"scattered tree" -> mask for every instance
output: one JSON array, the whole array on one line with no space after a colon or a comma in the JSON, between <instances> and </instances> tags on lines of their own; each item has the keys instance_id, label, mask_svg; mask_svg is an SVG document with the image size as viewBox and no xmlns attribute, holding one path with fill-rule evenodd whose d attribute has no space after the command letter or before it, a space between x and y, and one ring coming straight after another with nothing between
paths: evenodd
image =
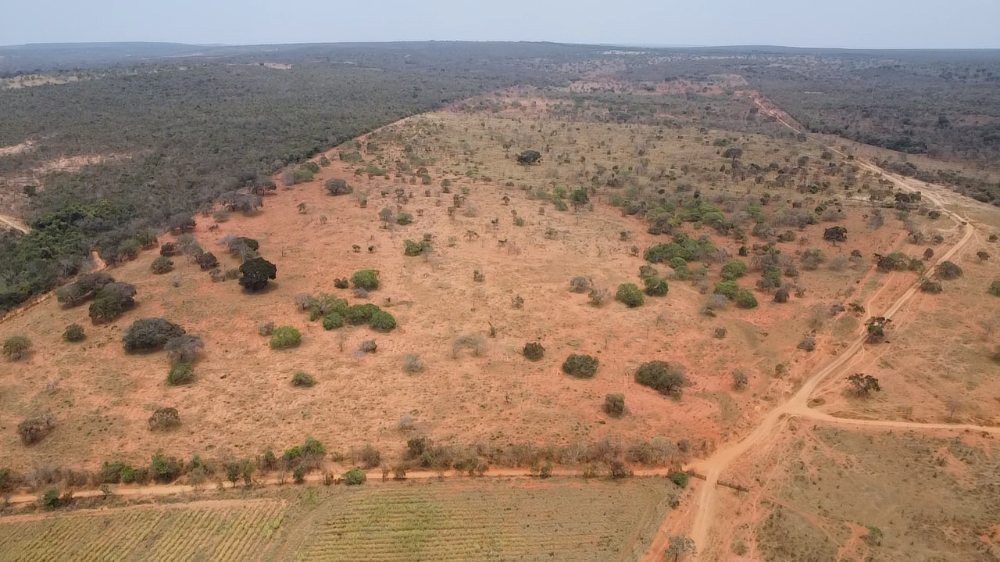
<instances>
[{"instance_id":1,"label":"scattered tree","mask_svg":"<svg viewBox=\"0 0 1000 562\"><path fill-rule=\"evenodd\" d=\"M950 261L945 261L937 266L937 273L938 277L944 280L951 280L959 278L963 275L962 269L956 264Z\"/></svg>"},{"instance_id":2,"label":"scattered tree","mask_svg":"<svg viewBox=\"0 0 1000 562\"><path fill-rule=\"evenodd\" d=\"M835 244L838 242L847 242L847 229L842 226L836 226L825 229L823 237L824 240Z\"/></svg>"},{"instance_id":3,"label":"scattered tree","mask_svg":"<svg viewBox=\"0 0 1000 562\"><path fill-rule=\"evenodd\" d=\"M141 351L153 351L161 349L171 340L185 334L184 329L162 318L147 318L134 321L126 331L123 340L125 351L129 353Z\"/></svg>"},{"instance_id":4,"label":"scattered tree","mask_svg":"<svg viewBox=\"0 0 1000 562\"><path fill-rule=\"evenodd\" d=\"M154 274L164 274L170 272L173 268L173 261L167 257L162 255L152 260L151 269Z\"/></svg>"},{"instance_id":5,"label":"scattered tree","mask_svg":"<svg viewBox=\"0 0 1000 562\"><path fill-rule=\"evenodd\" d=\"M678 399L682 396L683 386L687 384L684 366L669 363L662 361L652 361L642 364L635 372L635 383L652 388L662 394L671 396Z\"/></svg>"},{"instance_id":6,"label":"scattered tree","mask_svg":"<svg viewBox=\"0 0 1000 562\"><path fill-rule=\"evenodd\" d=\"M518 155L516 159L518 164L527 165L532 165L538 163L541 159L541 153L535 150L525 150Z\"/></svg>"},{"instance_id":7,"label":"scattered tree","mask_svg":"<svg viewBox=\"0 0 1000 562\"><path fill-rule=\"evenodd\" d=\"M134 297L136 293L135 286L125 283L114 282L103 286L89 308L89 316L94 324L109 322L117 318L135 305Z\"/></svg>"},{"instance_id":8,"label":"scattered tree","mask_svg":"<svg viewBox=\"0 0 1000 562\"><path fill-rule=\"evenodd\" d=\"M331 196L335 196L344 195L352 193L354 189L343 179L337 178L333 178L325 181L325 186Z\"/></svg>"},{"instance_id":9,"label":"scattered tree","mask_svg":"<svg viewBox=\"0 0 1000 562\"><path fill-rule=\"evenodd\" d=\"M254 292L260 291L267 287L269 280L276 279L276 266L263 258L258 257L243 262L239 268L241 275L239 283L243 288L249 291Z\"/></svg>"},{"instance_id":10,"label":"scattered tree","mask_svg":"<svg viewBox=\"0 0 1000 562\"><path fill-rule=\"evenodd\" d=\"M861 373L856 373L849 376L848 380L856 396L860 398L868 397L872 391L882 391L877 378Z\"/></svg>"},{"instance_id":11,"label":"scattered tree","mask_svg":"<svg viewBox=\"0 0 1000 562\"><path fill-rule=\"evenodd\" d=\"M609 416L617 418L625 414L625 396L622 394L606 394L604 405L604 410Z\"/></svg>"},{"instance_id":12,"label":"scattered tree","mask_svg":"<svg viewBox=\"0 0 1000 562\"><path fill-rule=\"evenodd\" d=\"M86 336L83 327L78 324L74 323L67 326L63 334L63 339L68 342L75 343L83 341Z\"/></svg>"},{"instance_id":13,"label":"scattered tree","mask_svg":"<svg viewBox=\"0 0 1000 562\"><path fill-rule=\"evenodd\" d=\"M693 540L685 536L674 536L669 538L669 545L665 553L665 558L676 562L687 556L694 556L696 553L696 546Z\"/></svg>"}]
</instances>

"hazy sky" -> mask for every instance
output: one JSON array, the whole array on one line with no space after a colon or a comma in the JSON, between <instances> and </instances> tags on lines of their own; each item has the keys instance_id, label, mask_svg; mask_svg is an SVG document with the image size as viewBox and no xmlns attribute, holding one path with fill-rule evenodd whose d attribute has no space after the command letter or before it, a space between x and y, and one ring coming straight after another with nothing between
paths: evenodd
<instances>
[{"instance_id":1,"label":"hazy sky","mask_svg":"<svg viewBox=\"0 0 1000 562\"><path fill-rule=\"evenodd\" d=\"M0 45L48 42L140 41L225 44L416 40L540 40L561 42L660 45L736 45L759 44L794 46L873 48L1000 48L1000 0L838 0L812 3L807 0L521 0L369 0L365 1L279 0L1 0L0 5Z\"/></svg>"}]
</instances>

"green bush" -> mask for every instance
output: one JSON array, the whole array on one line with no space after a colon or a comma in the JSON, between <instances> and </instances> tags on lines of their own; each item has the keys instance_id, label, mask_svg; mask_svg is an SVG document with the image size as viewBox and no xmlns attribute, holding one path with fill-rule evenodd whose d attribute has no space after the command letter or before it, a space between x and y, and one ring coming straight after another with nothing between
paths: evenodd
<instances>
[{"instance_id":1,"label":"green bush","mask_svg":"<svg viewBox=\"0 0 1000 562\"><path fill-rule=\"evenodd\" d=\"M344 325L345 321L344 317L340 313L333 311L323 317L323 326L325 330L332 330L340 328Z\"/></svg>"},{"instance_id":2,"label":"green bush","mask_svg":"<svg viewBox=\"0 0 1000 562\"><path fill-rule=\"evenodd\" d=\"M988 291L992 296L1000 297L1000 280L994 280L989 287Z\"/></svg>"},{"instance_id":3,"label":"green bush","mask_svg":"<svg viewBox=\"0 0 1000 562\"><path fill-rule=\"evenodd\" d=\"M153 457L151 466L153 478L160 483L170 483L177 479L181 474L183 467L182 463L175 457L168 457L164 455L162 451L158 451Z\"/></svg>"},{"instance_id":4,"label":"green bush","mask_svg":"<svg viewBox=\"0 0 1000 562\"><path fill-rule=\"evenodd\" d=\"M160 256L152 260L151 269L154 274L164 274L170 272L173 268L173 262L168 257Z\"/></svg>"},{"instance_id":5,"label":"green bush","mask_svg":"<svg viewBox=\"0 0 1000 562\"><path fill-rule=\"evenodd\" d=\"M645 287L645 294L649 296L667 296L669 288L666 280L653 277L648 277L643 280Z\"/></svg>"},{"instance_id":6,"label":"green bush","mask_svg":"<svg viewBox=\"0 0 1000 562\"><path fill-rule=\"evenodd\" d=\"M174 386L184 385L193 381L194 376L193 365L190 363L183 362L177 364L172 367L168 374L167 381L167 385Z\"/></svg>"},{"instance_id":7,"label":"green bush","mask_svg":"<svg viewBox=\"0 0 1000 562\"><path fill-rule=\"evenodd\" d=\"M396 218L396 222L398 225L405 226L411 224L413 220L413 215L409 213L405 212L400 212Z\"/></svg>"},{"instance_id":8,"label":"green bush","mask_svg":"<svg viewBox=\"0 0 1000 562\"><path fill-rule=\"evenodd\" d=\"M426 241L415 242L411 240L405 240L404 243L405 247L403 255L413 257L421 255L426 250L431 250L431 244Z\"/></svg>"},{"instance_id":9,"label":"green bush","mask_svg":"<svg viewBox=\"0 0 1000 562\"><path fill-rule=\"evenodd\" d=\"M745 263L735 260L725 264L722 268L721 273L722 279L730 281L740 278L746 275L748 271L748 267Z\"/></svg>"},{"instance_id":10,"label":"green bush","mask_svg":"<svg viewBox=\"0 0 1000 562\"><path fill-rule=\"evenodd\" d=\"M134 306L135 287L126 283L113 282L106 285L98 292L96 297L89 307L89 316L94 324L112 321Z\"/></svg>"},{"instance_id":11,"label":"green bush","mask_svg":"<svg viewBox=\"0 0 1000 562\"><path fill-rule=\"evenodd\" d=\"M367 290L375 290L379 288L378 274L373 270L361 270L354 273L351 278L352 284L356 287L360 287Z\"/></svg>"},{"instance_id":12,"label":"green bush","mask_svg":"<svg viewBox=\"0 0 1000 562\"><path fill-rule=\"evenodd\" d=\"M686 262L701 260L716 250L707 236L700 239L693 239L684 234L678 234L672 243L659 245L648 249L644 256L646 260L652 263L669 263L674 257L680 257Z\"/></svg>"},{"instance_id":13,"label":"green bush","mask_svg":"<svg viewBox=\"0 0 1000 562\"><path fill-rule=\"evenodd\" d=\"M380 332L389 332L396 328L396 321L392 315L384 311L380 310L374 313L373 313L369 321L369 327L374 330Z\"/></svg>"},{"instance_id":14,"label":"green bush","mask_svg":"<svg viewBox=\"0 0 1000 562\"><path fill-rule=\"evenodd\" d=\"M524 357L532 361L537 361L543 358L545 349L540 343L534 342L526 343L522 351Z\"/></svg>"},{"instance_id":15,"label":"green bush","mask_svg":"<svg viewBox=\"0 0 1000 562\"><path fill-rule=\"evenodd\" d=\"M63 339L68 342L75 343L83 341L86 336L83 327L78 324L74 323L67 326L67 327L63 334Z\"/></svg>"},{"instance_id":16,"label":"green bush","mask_svg":"<svg viewBox=\"0 0 1000 562\"><path fill-rule=\"evenodd\" d=\"M128 328L123 338L125 352L152 351L162 349L169 340L186 334L184 329L162 318L148 318L135 321Z\"/></svg>"},{"instance_id":17,"label":"green bush","mask_svg":"<svg viewBox=\"0 0 1000 562\"><path fill-rule=\"evenodd\" d=\"M963 275L962 269L956 264L950 261L945 261L937 266L937 275L944 280L951 280L959 278Z\"/></svg>"},{"instance_id":18,"label":"green bush","mask_svg":"<svg viewBox=\"0 0 1000 562\"><path fill-rule=\"evenodd\" d=\"M682 366L661 361L652 361L641 365L637 370L635 376L636 383L652 388L665 395L670 395L678 398L681 396L683 387L687 382L684 369Z\"/></svg>"},{"instance_id":19,"label":"green bush","mask_svg":"<svg viewBox=\"0 0 1000 562\"><path fill-rule=\"evenodd\" d=\"M681 488L686 488L689 480L689 476L686 472L681 471L675 472L669 475L669 479L676 485Z\"/></svg>"},{"instance_id":20,"label":"green bush","mask_svg":"<svg viewBox=\"0 0 1000 562\"><path fill-rule=\"evenodd\" d=\"M41 502L44 509L50 511L57 509L60 505L60 494L58 488L48 488L43 494Z\"/></svg>"},{"instance_id":21,"label":"green bush","mask_svg":"<svg viewBox=\"0 0 1000 562\"><path fill-rule=\"evenodd\" d=\"M361 468L355 468L344 474L344 483L349 486L360 485L366 482L366 475Z\"/></svg>"},{"instance_id":22,"label":"green bush","mask_svg":"<svg viewBox=\"0 0 1000 562\"><path fill-rule=\"evenodd\" d=\"M722 294L730 300L734 300L740 291L740 288L735 281L723 281L716 285L714 289L714 294Z\"/></svg>"},{"instance_id":23,"label":"green bush","mask_svg":"<svg viewBox=\"0 0 1000 562\"><path fill-rule=\"evenodd\" d=\"M625 412L625 398L623 394L607 394L605 399L604 410L610 417L621 417Z\"/></svg>"},{"instance_id":24,"label":"green bush","mask_svg":"<svg viewBox=\"0 0 1000 562\"><path fill-rule=\"evenodd\" d=\"M562 366L563 373L578 378L593 378L596 374L600 362L595 358L589 355L571 354L564 362Z\"/></svg>"},{"instance_id":25,"label":"green bush","mask_svg":"<svg viewBox=\"0 0 1000 562\"><path fill-rule=\"evenodd\" d=\"M292 382L293 386L306 388L314 386L317 383L313 377L302 371L299 371L294 374L292 378Z\"/></svg>"},{"instance_id":26,"label":"green bush","mask_svg":"<svg viewBox=\"0 0 1000 562\"><path fill-rule=\"evenodd\" d=\"M350 306L344 315L345 320L348 324L355 325L359 325L369 323L376 313L381 312L381 309L376 305L369 303L364 304Z\"/></svg>"},{"instance_id":27,"label":"green bush","mask_svg":"<svg viewBox=\"0 0 1000 562\"><path fill-rule=\"evenodd\" d=\"M631 283L620 284L616 292L615 298L630 308L640 307L644 302L644 298L642 293L636 285Z\"/></svg>"},{"instance_id":28,"label":"green bush","mask_svg":"<svg viewBox=\"0 0 1000 562\"><path fill-rule=\"evenodd\" d=\"M258 257L244 261L239 268L241 275L239 282L240 286L249 291L253 292L260 291L267 287L269 280L276 279L276 266L263 258Z\"/></svg>"},{"instance_id":29,"label":"green bush","mask_svg":"<svg viewBox=\"0 0 1000 562\"><path fill-rule=\"evenodd\" d=\"M300 331L293 327L289 326L281 326L274 329L270 341L270 347L273 349L285 349L298 346L301 342L301 335Z\"/></svg>"},{"instance_id":30,"label":"green bush","mask_svg":"<svg viewBox=\"0 0 1000 562\"><path fill-rule=\"evenodd\" d=\"M19 336L13 336L5 339L2 350L3 355L12 361L16 361L23 357L32 346L31 340L25 336Z\"/></svg>"},{"instance_id":31,"label":"green bush","mask_svg":"<svg viewBox=\"0 0 1000 562\"><path fill-rule=\"evenodd\" d=\"M758 307L758 302L754 295L751 291L742 288L737 294L734 300L739 308L746 309L752 309Z\"/></svg>"}]
</instances>

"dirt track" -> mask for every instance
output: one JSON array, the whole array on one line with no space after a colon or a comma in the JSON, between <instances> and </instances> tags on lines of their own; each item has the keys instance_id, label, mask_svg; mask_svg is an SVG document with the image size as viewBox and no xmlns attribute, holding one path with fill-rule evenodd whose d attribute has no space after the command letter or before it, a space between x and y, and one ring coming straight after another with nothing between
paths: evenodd
<instances>
[{"instance_id":1,"label":"dirt track","mask_svg":"<svg viewBox=\"0 0 1000 562\"><path fill-rule=\"evenodd\" d=\"M12 217L4 215L0 215L0 223L2 223L25 234L29 233L29 228L20 221Z\"/></svg>"},{"instance_id":2,"label":"dirt track","mask_svg":"<svg viewBox=\"0 0 1000 562\"><path fill-rule=\"evenodd\" d=\"M863 332L848 348L826 365L815 372L791 398L771 411L753 431L737 442L720 448L712 457L691 464L687 469L700 471L707 477L697 492L694 520L690 535L702 553L708 542L709 531L714 520L716 487L721 473L736 460L753 447L761 444L776 433L780 423L796 417L831 423L872 427L935 430L977 431L1000 434L1000 427L990 427L950 424L926 424L907 422L839 418L808 408L808 399L821 383L842 372L851 358L863 348L867 335ZM964 231L962 238L951 248L937 259L937 263L948 260L974 236L975 228L967 219L945 209L941 198L922 187L920 191L923 197L935 204ZM669 541L665 520L643 561L652 562L661 560ZM906 180L888 173L872 164L856 161L859 166L892 179L899 187L909 191L918 190ZM919 290L915 283L881 315L890 318ZM783 118L783 112L774 109L755 95L754 102L766 113L774 117L787 128L801 132ZM842 155L837 149L823 145L828 149ZM870 310L870 299L865 309ZM937 186L929 186L933 191Z\"/></svg>"}]
</instances>

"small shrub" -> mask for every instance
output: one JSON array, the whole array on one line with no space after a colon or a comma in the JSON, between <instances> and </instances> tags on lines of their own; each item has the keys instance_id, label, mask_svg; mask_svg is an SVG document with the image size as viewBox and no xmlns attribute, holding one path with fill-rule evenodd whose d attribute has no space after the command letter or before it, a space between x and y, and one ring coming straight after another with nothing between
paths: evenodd
<instances>
[{"instance_id":1,"label":"small shrub","mask_svg":"<svg viewBox=\"0 0 1000 562\"><path fill-rule=\"evenodd\" d=\"M413 215L409 213L405 212L400 212L396 217L396 222L398 225L405 226L411 224L413 219Z\"/></svg>"},{"instance_id":2,"label":"small shrub","mask_svg":"<svg viewBox=\"0 0 1000 562\"><path fill-rule=\"evenodd\" d=\"M62 336L65 341L75 343L83 341L86 336L83 327L78 324L74 323L67 326Z\"/></svg>"},{"instance_id":3,"label":"small shrub","mask_svg":"<svg viewBox=\"0 0 1000 562\"><path fill-rule=\"evenodd\" d=\"M331 196L336 196L349 194L353 192L353 188L349 186L345 179L333 178L325 181L325 186ZM344 155L341 153L342 161Z\"/></svg>"},{"instance_id":4,"label":"small shrub","mask_svg":"<svg viewBox=\"0 0 1000 562\"><path fill-rule=\"evenodd\" d=\"M528 342L523 348L522 353L525 358L532 361L538 361L543 358L545 350L541 344L537 342Z\"/></svg>"},{"instance_id":5,"label":"small shrub","mask_svg":"<svg viewBox=\"0 0 1000 562\"><path fill-rule=\"evenodd\" d=\"M373 340L367 340L363 341L359 347L359 350L364 353L375 353L377 350L377 343Z\"/></svg>"},{"instance_id":6,"label":"small shrub","mask_svg":"<svg viewBox=\"0 0 1000 562\"><path fill-rule=\"evenodd\" d=\"M344 474L344 481L345 485L352 486L364 484L366 480L366 475L362 469L358 467L350 470Z\"/></svg>"},{"instance_id":7,"label":"small shrub","mask_svg":"<svg viewBox=\"0 0 1000 562\"><path fill-rule=\"evenodd\" d=\"M938 294L942 292L943 288L942 283L928 278L922 278L919 287L922 292L932 294Z\"/></svg>"},{"instance_id":8,"label":"small shrub","mask_svg":"<svg viewBox=\"0 0 1000 562\"><path fill-rule=\"evenodd\" d=\"M414 257L419 256L425 251L430 251L432 248L430 243L426 241L415 242L411 240L404 240L404 256Z\"/></svg>"},{"instance_id":9,"label":"small shrub","mask_svg":"<svg viewBox=\"0 0 1000 562\"><path fill-rule=\"evenodd\" d=\"M167 384L171 386L178 386L188 384L193 381L194 377L193 365L190 363L182 363L175 364L169 371L167 378Z\"/></svg>"},{"instance_id":10,"label":"small shrub","mask_svg":"<svg viewBox=\"0 0 1000 562\"><path fill-rule=\"evenodd\" d=\"M353 325L359 325L369 323L374 316L382 310L378 306L370 303L358 305L352 305L345 311L344 318L347 323Z\"/></svg>"},{"instance_id":11,"label":"small shrub","mask_svg":"<svg viewBox=\"0 0 1000 562\"><path fill-rule=\"evenodd\" d=\"M683 391L683 387L687 382L685 371L682 366L661 361L652 361L641 365L635 372L635 383L652 388L662 394L680 398Z\"/></svg>"},{"instance_id":12,"label":"small shrub","mask_svg":"<svg viewBox=\"0 0 1000 562\"><path fill-rule=\"evenodd\" d=\"M815 350L817 344L816 343L815 338L811 336L806 336L796 347L807 352L811 352Z\"/></svg>"},{"instance_id":13,"label":"small shrub","mask_svg":"<svg viewBox=\"0 0 1000 562\"><path fill-rule=\"evenodd\" d=\"M944 280L951 280L959 278L963 275L962 269L956 264L950 261L945 261L937 266L937 276Z\"/></svg>"},{"instance_id":14,"label":"small shrub","mask_svg":"<svg viewBox=\"0 0 1000 562\"><path fill-rule=\"evenodd\" d=\"M19 423L17 427L17 432L23 445L29 446L40 441L54 429L55 425L55 421L54 417L47 413L33 415Z\"/></svg>"},{"instance_id":15,"label":"small shrub","mask_svg":"<svg viewBox=\"0 0 1000 562\"><path fill-rule=\"evenodd\" d=\"M758 302L752 292L746 289L742 289L736 294L735 301L738 307L744 309L752 309L758 307Z\"/></svg>"},{"instance_id":16,"label":"small shrub","mask_svg":"<svg viewBox=\"0 0 1000 562\"><path fill-rule=\"evenodd\" d=\"M612 417L621 417L625 412L625 398L623 394L607 394L605 398L604 407L603 406L605 413Z\"/></svg>"},{"instance_id":17,"label":"small shrub","mask_svg":"<svg viewBox=\"0 0 1000 562\"><path fill-rule=\"evenodd\" d=\"M348 279L344 278L336 278L334 281L335 288L340 289L346 289L350 287Z\"/></svg>"},{"instance_id":18,"label":"small shrub","mask_svg":"<svg viewBox=\"0 0 1000 562\"><path fill-rule=\"evenodd\" d=\"M3 355L12 361L16 361L25 356L33 344L30 339L25 336L17 335L19 336L12 336L4 340L2 351Z\"/></svg>"},{"instance_id":19,"label":"small shrub","mask_svg":"<svg viewBox=\"0 0 1000 562\"><path fill-rule=\"evenodd\" d=\"M116 282L107 284L100 290L89 308L89 316L94 324L112 321L134 306L135 287L129 284Z\"/></svg>"},{"instance_id":20,"label":"small shrub","mask_svg":"<svg viewBox=\"0 0 1000 562\"><path fill-rule=\"evenodd\" d=\"M680 471L670 474L668 477L674 484L681 488L686 488L689 480L689 475L685 472Z\"/></svg>"},{"instance_id":21,"label":"small shrub","mask_svg":"<svg viewBox=\"0 0 1000 562\"><path fill-rule=\"evenodd\" d=\"M170 272L173 268L173 261L164 256L159 256L152 261L151 269L154 274L164 274Z\"/></svg>"},{"instance_id":22,"label":"small shrub","mask_svg":"<svg viewBox=\"0 0 1000 562\"><path fill-rule=\"evenodd\" d=\"M425 366L419 355L415 354L409 354L404 357L403 366L404 373L414 374L424 371Z\"/></svg>"},{"instance_id":23,"label":"small shrub","mask_svg":"<svg viewBox=\"0 0 1000 562\"><path fill-rule=\"evenodd\" d=\"M174 256L179 254L180 252L175 243L168 242L161 245L160 250L160 256L165 257L169 257Z\"/></svg>"},{"instance_id":24,"label":"small shrub","mask_svg":"<svg viewBox=\"0 0 1000 562\"><path fill-rule=\"evenodd\" d=\"M293 327L289 326L281 326L274 329L270 341L270 347L273 349L284 349L296 347L301 343L301 335L300 331Z\"/></svg>"},{"instance_id":25,"label":"small shrub","mask_svg":"<svg viewBox=\"0 0 1000 562\"><path fill-rule=\"evenodd\" d=\"M258 335L265 337L271 336L275 328L274 322L270 321L266 321L258 324Z\"/></svg>"},{"instance_id":26,"label":"small shrub","mask_svg":"<svg viewBox=\"0 0 1000 562\"><path fill-rule=\"evenodd\" d=\"M990 294L996 297L1000 297L1000 280L994 280L991 284L988 290L989 294Z\"/></svg>"},{"instance_id":27,"label":"small shrub","mask_svg":"<svg viewBox=\"0 0 1000 562\"><path fill-rule=\"evenodd\" d=\"M313 386L317 383L313 377L302 371L299 371L294 374L292 378L292 382L293 386L298 387L303 387L308 388Z\"/></svg>"},{"instance_id":28,"label":"small shrub","mask_svg":"<svg viewBox=\"0 0 1000 562\"><path fill-rule=\"evenodd\" d=\"M734 300L741 289L734 281L724 281L717 284L714 289L714 294L719 294L724 296L730 300Z\"/></svg>"},{"instance_id":29,"label":"small shrub","mask_svg":"<svg viewBox=\"0 0 1000 562\"><path fill-rule=\"evenodd\" d=\"M343 327L345 323L345 318L339 313L335 311L330 311L327 315L323 317L322 325L325 330L334 330Z\"/></svg>"},{"instance_id":30,"label":"small shrub","mask_svg":"<svg viewBox=\"0 0 1000 562\"><path fill-rule=\"evenodd\" d=\"M669 287L666 280L653 277L648 277L643 280L645 287L645 294L649 296L666 296L668 293Z\"/></svg>"},{"instance_id":31,"label":"small shrub","mask_svg":"<svg viewBox=\"0 0 1000 562\"><path fill-rule=\"evenodd\" d=\"M736 390L742 390L747 386L748 382L748 378L746 374L741 370L737 369L732 372L733 384L733 388Z\"/></svg>"},{"instance_id":32,"label":"small shrub","mask_svg":"<svg viewBox=\"0 0 1000 562\"><path fill-rule=\"evenodd\" d=\"M380 310L371 315L369 322L369 327L373 330L380 332L389 332L396 328L396 322L393 316L386 312Z\"/></svg>"},{"instance_id":33,"label":"small shrub","mask_svg":"<svg viewBox=\"0 0 1000 562\"><path fill-rule=\"evenodd\" d=\"M352 275L351 280L352 284L356 287L360 287L369 291L378 289L379 287L378 273L373 270L359 270Z\"/></svg>"},{"instance_id":34,"label":"small shrub","mask_svg":"<svg viewBox=\"0 0 1000 562\"><path fill-rule=\"evenodd\" d=\"M218 268L219 262L217 258L210 252L206 252L196 257L196 262L202 271L206 271Z\"/></svg>"},{"instance_id":35,"label":"small shrub","mask_svg":"<svg viewBox=\"0 0 1000 562\"><path fill-rule=\"evenodd\" d=\"M59 489L55 488L49 488L42 494L41 503L44 510L51 511L57 509L61 505Z\"/></svg>"},{"instance_id":36,"label":"small shrub","mask_svg":"<svg viewBox=\"0 0 1000 562\"><path fill-rule=\"evenodd\" d=\"M578 276L570 279L570 291L576 293L586 293L590 291L591 287L591 281L587 278L582 276Z\"/></svg>"},{"instance_id":37,"label":"small shrub","mask_svg":"<svg viewBox=\"0 0 1000 562\"><path fill-rule=\"evenodd\" d=\"M172 482L178 478L182 472L183 466L181 462L175 457L167 457L162 451L158 451L152 458L151 468L152 475L155 480L160 483L165 484Z\"/></svg>"},{"instance_id":38,"label":"small shrub","mask_svg":"<svg viewBox=\"0 0 1000 562\"><path fill-rule=\"evenodd\" d=\"M188 363L194 363L199 351L204 348L204 343L200 337L188 335L183 335L170 339L164 346L170 360L173 364L185 362Z\"/></svg>"},{"instance_id":39,"label":"small shrub","mask_svg":"<svg viewBox=\"0 0 1000 562\"><path fill-rule=\"evenodd\" d=\"M157 408L148 420L148 424L150 431L169 431L175 429L181 425L179 414L175 408L168 407L164 408Z\"/></svg>"},{"instance_id":40,"label":"small shrub","mask_svg":"<svg viewBox=\"0 0 1000 562\"><path fill-rule=\"evenodd\" d=\"M742 277L746 275L749 269L747 265L740 261L732 261L727 263L722 267L721 276L723 280L731 281Z\"/></svg>"},{"instance_id":41,"label":"small shrub","mask_svg":"<svg viewBox=\"0 0 1000 562\"><path fill-rule=\"evenodd\" d=\"M458 337L453 341L452 350L452 354L453 358L457 358L462 349L467 349L471 350L474 356L479 357L485 349L485 342L482 336L477 334L478 335L463 335Z\"/></svg>"},{"instance_id":42,"label":"small shrub","mask_svg":"<svg viewBox=\"0 0 1000 562\"><path fill-rule=\"evenodd\" d=\"M718 339L723 339L726 337L727 333L727 329L724 327L718 327L714 329L714 337Z\"/></svg>"},{"instance_id":43,"label":"small shrub","mask_svg":"<svg viewBox=\"0 0 1000 562\"><path fill-rule=\"evenodd\" d=\"M630 308L640 307L644 302L644 298L642 293L636 285L631 283L620 284L615 295L616 300L623 303Z\"/></svg>"},{"instance_id":44,"label":"small shrub","mask_svg":"<svg viewBox=\"0 0 1000 562\"><path fill-rule=\"evenodd\" d=\"M592 305L596 307L600 307L607 299L608 291L607 289L599 288L594 288L589 292L588 297Z\"/></svg>"},{"instance_id":45,"label":"small shrub","mask_svg":"<svg viewBox=\"0 0 1000 562\"><path fill-rule=\"evenodd\" d=\"M593 378L596 374L600 362L592 356L579 354L572 354L563 362L562 369L565 374L578 378Z\"/></svg>"},{"instance_id":46,"label":"small shrub","mask_svg":"<svg viewBox=\"0 0 1000 562\"><path fill-rule=\"evenodd\" d=\"M153 351L161 349L171 340L185 334L185 329L162 318L148 318L135 321L128 328L123 338L124 349L128 353L143 351Z\"/></svg>"}]
</instances>

